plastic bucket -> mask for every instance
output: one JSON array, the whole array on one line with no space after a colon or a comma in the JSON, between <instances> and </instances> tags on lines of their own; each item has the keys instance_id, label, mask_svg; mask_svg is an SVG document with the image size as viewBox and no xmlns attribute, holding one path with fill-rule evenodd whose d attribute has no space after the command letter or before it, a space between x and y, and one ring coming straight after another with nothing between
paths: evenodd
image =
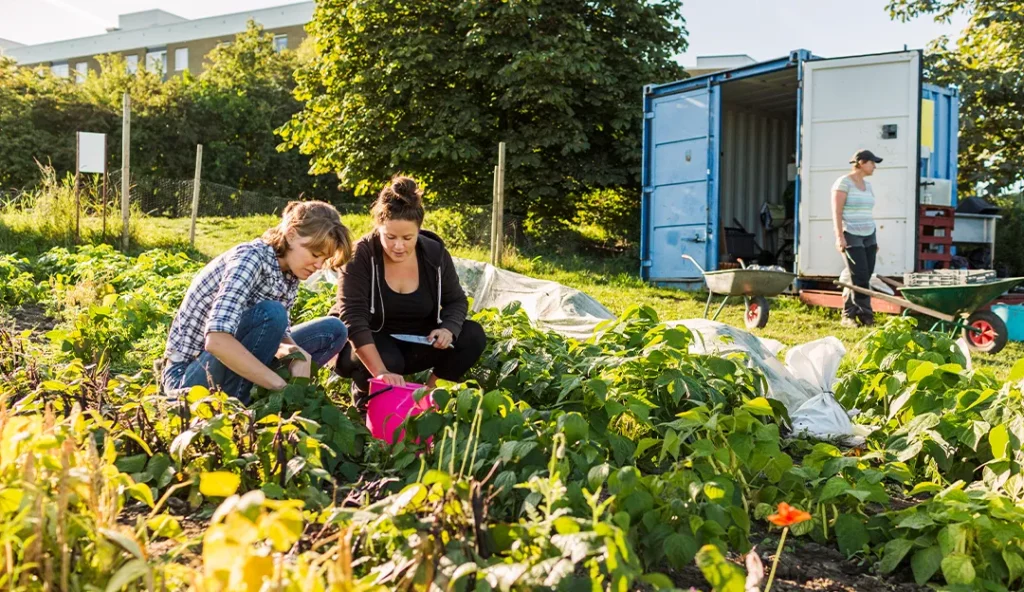
<instances>
[{"instance_id":1,"label":"plastic bucket","mask_svg":"<svg viewBox=\"0 0 1024 592\"><path fill-rule=\"evenodd\" d=\"M435 407L430 394L425 395L417 402L412 394L423 385L407 382L405 387L392 386L377 379L370 379L370 398L367 410L366 425L372 436L392 444L404 438L404 430L399 431L396 438L395 432L407 417L417 415L431 408Z\"/></svg>"}]
</instances>

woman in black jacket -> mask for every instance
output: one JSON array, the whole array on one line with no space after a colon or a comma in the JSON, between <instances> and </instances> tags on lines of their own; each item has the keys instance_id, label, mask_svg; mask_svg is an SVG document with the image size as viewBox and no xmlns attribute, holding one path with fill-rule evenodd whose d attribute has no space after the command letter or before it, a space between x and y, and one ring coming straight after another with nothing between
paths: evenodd
<instances>
[{"instance_id":1,"label":"woman in black jacket","mask_svg":"<svg viewBox=\"0 0 1024 592\"><path fill-rule=\"evenodd\" d=\"M486 347L486 337L481 325L466 319L468 304L450 255L437 235L421 228L424 217L422 192L412 178L398 176L382 189L372 208L374 230L357 242L352 259L341 270L336 304L330 313L340 318L349 329L349 342L338 356L336 371L342 376L351 378L353 399L358 408L364 411L369 399L369 378L375 377L391 385L404 386L404 375L434 369L426 386L433 388L438 378L457 382L476 362Z\"/></svg>"}]
</instances>

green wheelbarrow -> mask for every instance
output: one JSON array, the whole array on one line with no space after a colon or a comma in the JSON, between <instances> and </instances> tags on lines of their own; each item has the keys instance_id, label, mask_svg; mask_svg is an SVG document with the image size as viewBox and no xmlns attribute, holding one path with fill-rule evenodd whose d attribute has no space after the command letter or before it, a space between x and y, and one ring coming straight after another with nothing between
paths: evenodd
<instances>
[{"instance_id":1,"label":"green wheelbarrow","mask_svg":"<svg viewBox=\"0 0 1024 592\"><path fill-rule=\"evenodd\" d=\"M794 273L782 271L746 268L744 262L739 260L742 269L735 269L712 271L705 271L696 260L688 255L681 256L693 263L702 274L709 293L703 316L707 319L714 295L724 296L723 300L711 319L716 320L731 297L743 296L745 305L744 320L745 326L749 329L763 328L768 323L770 306L767 298L779 295L788 288L796 277Z\"/></svg>"},{"instance_id":2,"label":"green wheelbarrow","mask_svg":"<svg viewBox=\"0 0 1024 592\"><path fill-rule=\"evenodd\" d=\"M981 309L1003 294L1020 284L1024 278L1009 278L986 283L944 286L923 286L907 287L890 280L885 281L899 291L903 298L838 282L839 286L901 306L906 314L911 311L936 319L930 331L948 332L952 337L961 333L971 350L993 354L1002 350L1008 341L1008 330L1003 320L991 311Z\"/></svg>"}]
</instances>

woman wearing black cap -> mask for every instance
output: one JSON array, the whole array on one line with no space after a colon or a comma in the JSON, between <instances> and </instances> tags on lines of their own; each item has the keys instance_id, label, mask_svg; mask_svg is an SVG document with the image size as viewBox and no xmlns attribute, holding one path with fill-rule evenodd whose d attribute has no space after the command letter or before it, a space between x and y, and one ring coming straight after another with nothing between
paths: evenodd
<instances>
[{"instance_id":1,"label":"woman wearing black cap","mask_svg":"<svg viewBox=\"0 0 1024 592\"><path fill-rule=\"evenodd\" d=\"M874 272L877 251L876 228L873 216L875 198L871 184L865 179L872 175L881 159L868 150L858 150L849 162L853 166L851 172L837 179L832 188L832 208L837 250L843 255L854 285L868 290L871 276ZM850 292L846 297L842 317L842 326L873 325L873 315L870 296Z\"/></svg>"}]
</instances>

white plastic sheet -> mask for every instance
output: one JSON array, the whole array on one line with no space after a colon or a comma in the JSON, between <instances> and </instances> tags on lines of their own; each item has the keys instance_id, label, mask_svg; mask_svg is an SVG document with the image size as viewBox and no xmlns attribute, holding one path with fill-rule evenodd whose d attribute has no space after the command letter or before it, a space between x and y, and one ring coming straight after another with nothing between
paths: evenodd
<instances>
[{"instance_id":1,"label":"white plastic sheet","mask_svg":"<svg viewBox=\"0 0 1024 592\"><path fill-rule=\"evenodd\" d=\"M794 409L787 407L793 422L793 431L795 435L835 441L851 445L863 443L862 435L857 433L849 414L835 398L833 390L840 364L847 350L839 340L831 336L795 347L786 354L786 367L795 380L802 382L815 394Z\"/></svg>"},{"instance_id":2,"label":"white plastic sheet","mask_svg":"<svg viewBox=\"0 0 1024 592\"><path fill-rule=\"evenodd\" d=\"M770 397L783 403L793 423L793 432L797 436L828 440L847 445L857 445L863 442L863 435L853 424L849 414L836 400L832 392L839 366L847 350L837 338L829 337L792 348L787 354L785 366L777 359L777 342L762 339L735 327L714 321L697 319L676 321L669 324L686 326L698 337L691 346L691 353L721 355L734 352L744 352L750 365L760 368L767 380Z\"/></svg>"}]
</instances>

